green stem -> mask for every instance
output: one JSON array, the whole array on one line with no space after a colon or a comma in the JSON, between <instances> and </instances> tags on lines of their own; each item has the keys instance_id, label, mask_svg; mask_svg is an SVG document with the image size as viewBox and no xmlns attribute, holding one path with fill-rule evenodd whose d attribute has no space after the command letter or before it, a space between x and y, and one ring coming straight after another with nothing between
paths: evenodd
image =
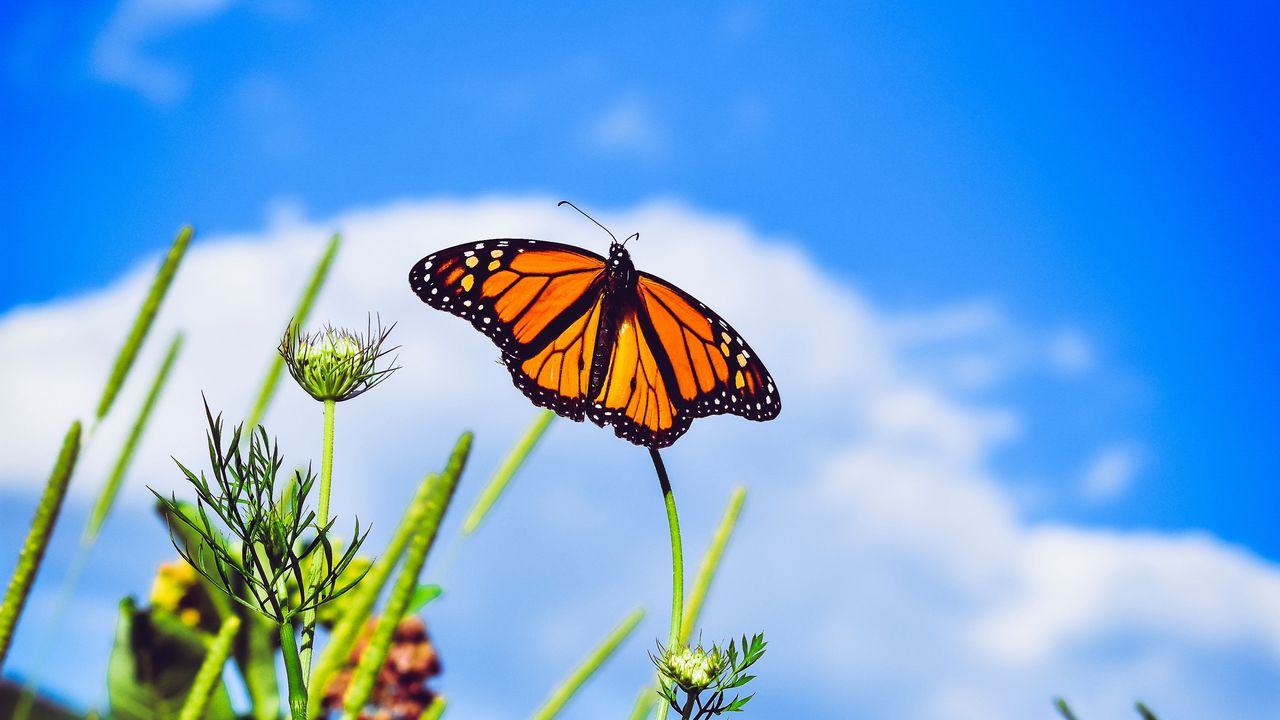
<instances>
[{"instance_id":1,"label":"green stem","mask_svg":"<svg viewBox=\"0 0 1280 720\"><path fill-rule=\"evenodd\" d=\"M321 477L321 483L318 504L318 518L322 527L328 523L328 511L332 473L334 437L334 425L336 401L329 399L324 401L324 420Z\"/></svg>"},{"instance_id":2,"label":"green stem","mask_svg":"<svg viewBox=\"0 0 1280 720\"><path fill-rule=\"evenodd\" d=\"M27 599L31 586L38 571L58 517L80 448L81 422L75 421L66 434L57 460L39 504L0 609L0 669L3 666L17 622Z\"/></svg>"},{"instance_id":3,"label":"green stem","mask_svg":"<svg viewBox=\"0 0 1280 720\"><path fill-rule=\"evenodd\" d=\"M557 715L586 680L615 652L618 647L630 634L644 617L643 608L637 608L596 648L552 694L533 716L534 720L549 720Z\"/></svg>"},{"instance_id":4,"label":"green stem","mask_svg":"<svg viewBox=\"0 0 1280 720\"><path fill-rule=\"evenodd\" d=\"M672 609L671 626L669 635L668 648L675 648L680 641L683 606L683 565L681 540L676 505L665 466L657 449L650 447L650 453L658 477L666 508L671 543L673 572L672 591ZM666 720L668 705L664 703L659 707L658 720Z\"/></svg>"},{"instance_id":5,"label":"green stem","mask_svg":"<svg viewBox=\"0 0 1280 720\"><path fill-rule=\"evenodd\" d=\"M726 548L736 528L747 493L745 487L739 485L734 490L710 546L703 557L697 578L685 606L681 634L681 642L687 644L692 633L697 624L706 596L714 579ZM658 696L656 688L651 685L642 689L634 704L628 720L643 720L651 716Z\"/></svg>"},{"instance_id":6,"label":"green stem","mask_svg":"<svg viewBox=\"0 0 1280 720\"><path fill-rule=\"evenodd\" d=\"M279 624L279 634L287 679L290 714L291 720L307 720L307 693L300 659L292 624L288 622Z\"/></svg>"},{"instance_id":7,"label":"green stem","mask_svg":"<svg viewBox=\"0 0 1280 720\"><path fill-rule=\"evenodd\" d=\"M178 720L201 720L205 714L211 694L221 679L223 669L231 652L233 643L241 623L239 618L233 614L224 618L219 631L209 647L186 700L178 716Z\"/></svg>"},{"instance_id":8,"label":"green stem","mask_svg":"<svg viewBox=\"0 0 1280 720\"><path fill-rule=\"evenodd\" d=\"M332 473L334 438L334 425L336 400L326 399L323 403L324 408L323 439L321 473L317 515L317 523L322 529L329 525L329 503ZM304 674L309 679L311 675L317 611L313 609L305 611L302 618L302 642L300 659ZM317 587L321 579L321 568L318 562L313 564L313 569L308 580L313 590Z\"/></svg>"}]
</instances>

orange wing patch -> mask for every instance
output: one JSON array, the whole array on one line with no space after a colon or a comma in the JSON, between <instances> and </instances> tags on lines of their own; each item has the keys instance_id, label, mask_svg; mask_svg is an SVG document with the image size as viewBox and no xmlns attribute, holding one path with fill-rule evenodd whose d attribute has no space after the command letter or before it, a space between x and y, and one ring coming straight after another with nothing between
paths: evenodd
<instances>
[{"instance_id":1,"label":"orange wing patch","mask_svg":"<svg viewBox=\"0 0 1280 720\"><path fill-rule=\"evenodd\" d=\"M504 351L526 359L541 352L589 309L604 270L604 258L571 246L533 240L498 239L456 246L427 256L411 269L409 278L412 289L427 304L471 321L472 325L486 334Z\"/></svg>"},{"instance_id":2,"label":"orange wing patch","mask_svg":"<svg viewBox=\"0 0 1280 720\"><path fill-rule=\"evenodd\" d=\"M637 287L641 307L659 347L655 352L660 368L676 392L674 402L676 413L689 419L713 414L732 413L754 420L769 420L779 413L781 405L771 376L739 334L722 318L704 304L661 279L641 272Z\"/></svg>"},{"instance_id":3,"label":"orange wing patch","mask_svg":"<svg viewBox=\"0 0 1280 720\"><path fill-rule=\"evenodd\" d=\"M640 444L664 446L671 443L688 428L689 420L681 415L673 404L655 354L655 347L645 333L635 313L621 317L615 333L607 374L601 391L592 401L589 417L600 426L613 425L618 436Z\"/></svg>"}]
</instances>

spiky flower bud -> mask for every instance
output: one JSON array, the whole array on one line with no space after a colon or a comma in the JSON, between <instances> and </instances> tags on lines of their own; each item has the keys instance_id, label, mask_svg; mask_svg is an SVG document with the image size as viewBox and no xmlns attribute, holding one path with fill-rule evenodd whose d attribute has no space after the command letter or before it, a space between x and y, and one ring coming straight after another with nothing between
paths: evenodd
<instances>
[{"instance_id":1,"label":"spiky flower bud","mask_svg":"<svg viewBox=\"0 0 1280 720\"><path fill-rule=\"evenodd\" d=\"M715 645L709 650L704 650L700 645L695 648L684 646L669 649L656 659L655 663L662 674L686 692L699 691L711 685L725 668L725 656Z\"/></svg>"},{"instance_id":2,"label":"spiky flower bud","mask_svg":"<svg viewBox=\"0 0 1280 720\"><path fill-rule=\"evenodd\" d=\"M350 399L372 388L387 378L398 367L386 367L382 360L396 348L384 350L382 346L394 326L383 329L379 323L376 329L371 325L364 335L347 329L328 326L313 334L303 334L291 323L283 336L279 349L293 378L309 394L317 400L338 402Z\"/></svg>"}]
</instances>

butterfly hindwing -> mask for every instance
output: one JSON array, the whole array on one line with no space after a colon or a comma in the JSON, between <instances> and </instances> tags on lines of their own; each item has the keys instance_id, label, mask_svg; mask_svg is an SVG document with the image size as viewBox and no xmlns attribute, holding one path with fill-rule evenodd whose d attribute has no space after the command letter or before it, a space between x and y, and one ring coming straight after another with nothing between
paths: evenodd
<instances>
[{"instance_id":1,"label":"butterfly hindwing","mask_svg":"<svg viewBox=\"0 0 1280 720\"><path fill-rule=\"evenodd\" d=\"M647 333L652 334L662 350L655 355L664 359L663 368L672 387L673 403L681 415L692 418L724 413L732 413L752 420L763 421L776 417L781 409L780 399L771 376L755 353L732 326L704 304L670 283L647 273L640 273L637 290Z\"/></svg>"}]
</instances>

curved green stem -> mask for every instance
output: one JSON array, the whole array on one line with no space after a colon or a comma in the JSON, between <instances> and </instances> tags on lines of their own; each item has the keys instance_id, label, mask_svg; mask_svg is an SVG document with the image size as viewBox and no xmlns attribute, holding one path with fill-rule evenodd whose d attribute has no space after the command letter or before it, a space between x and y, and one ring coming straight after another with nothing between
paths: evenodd
<instances>
[{"instance_id":1,"label":"curved green stem","mask_svg":"<svg viewBox=\"0 0 1280 720\"><path fill-rule=\"evenodd\" d=\"M328 399L323 401L324 411L322 458L320 484L316 522L321 529L329 525L329 503L332 472L334 437L334 426L336 401ZM309 678L311 674L317 610L312 609L303 613L302 622L302 641L300 653L301 666L305 677ZM308 581L313 588L320 582L321 570L318 564L314 566Z\"/></svg>"},{"instance_id":2,"label":"curved green stem","mask_svg":"<svg viewBox=\"0 0 1280 720\"><path fill-rule=\"evenodd\" d=\"M683 569L682 548L676 504L665 466L657 449L650 448L651 457L657 473L667 512L672 553L673 574L672 607L671 625L668 644L669 648L675 647L680 641L683 610ZM665 720L668 706L664 702L659 709L658 720Z\"/></svg>"}]
</instances>

